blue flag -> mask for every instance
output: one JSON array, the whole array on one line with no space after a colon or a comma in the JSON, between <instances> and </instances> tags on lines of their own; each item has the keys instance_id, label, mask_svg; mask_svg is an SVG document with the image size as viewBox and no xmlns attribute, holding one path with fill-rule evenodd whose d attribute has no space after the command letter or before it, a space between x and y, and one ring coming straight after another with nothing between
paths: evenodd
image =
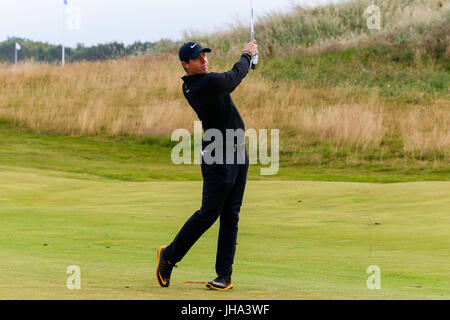
<instances>
[{"instance_id":1,"label":"blue flag","mask_svg":"<svg viewBox=\"0 0 450 320\"><path fill-rule=\"evenodd\" d=\"M64 4L67 5L67 3L68 5L67 0L64 0Z\"/></svg>"}]
</instances>

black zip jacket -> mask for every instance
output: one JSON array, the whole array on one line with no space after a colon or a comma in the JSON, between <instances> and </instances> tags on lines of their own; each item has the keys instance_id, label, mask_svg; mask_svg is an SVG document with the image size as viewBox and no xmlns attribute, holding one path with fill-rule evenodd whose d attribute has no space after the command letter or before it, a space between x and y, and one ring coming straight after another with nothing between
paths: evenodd
<instances>
[{"instance_id":1,"label":"black zip jacket","mask_svg":"<svg viewBox=\"0 0 450 320\"><path fill-rule=\"evenodd\" d=\"M201 75L187 75L182 78L184 82L182 88L185 97L198 116L205 131L212 128L220 130L225 138L226 129L241 129L245 131L245 125L230 95L241 82L247 74L250 66L251 58L249 54L243 53L239 62L236 63L230 71L223 73L209 73Z\"/></svg>"}]
</instances>

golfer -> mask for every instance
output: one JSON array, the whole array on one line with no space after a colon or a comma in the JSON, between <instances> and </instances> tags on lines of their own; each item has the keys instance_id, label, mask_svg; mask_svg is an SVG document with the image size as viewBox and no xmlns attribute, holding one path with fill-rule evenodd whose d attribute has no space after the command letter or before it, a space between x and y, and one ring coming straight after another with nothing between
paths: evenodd
<instances>
[{"instance_id":1,"label":"golfer","mask_svg":"<svg viewBox=\"0 0 450 320\"><path fill-rule=\"evenodd\" d=\"M233 287L231 282L232 268L235 254L238 229L239 213L242 204L249 163L248 156L244 146L233 139L234 146L231 157L234 161L230 164L226 154L230 149L225 147L228 142L224 143L223 161L219 161L211 164L206 163L205 156L209 151L213 157L215 151L207 148L213 141L202 140L202 154L201 169L203 181L202 204L200 210L196 211L183 226L170 245L159 247L157 254L157 262L156 277L160 287L168 287L173 267L180 261L194 244L213 224L220 216L220 225L215 268L217 275L216 279L208 282L207 287L216 290L227 290ZM245 45L241 58L230 71L223 73L208 73L208 60L206 54L212 50L194 42L185 43L179 50L179 57L186 74L181 78L184 82L182 88L185 97L200 119L204 130L215 129L221 131L224 142L227 129L240 130L245 131L245 125L230 95L241 82L247 74L251 64L252 57L258 53L256 40ZM238 161L239 156L244 161Z\"/></svg>"}]
</instances>

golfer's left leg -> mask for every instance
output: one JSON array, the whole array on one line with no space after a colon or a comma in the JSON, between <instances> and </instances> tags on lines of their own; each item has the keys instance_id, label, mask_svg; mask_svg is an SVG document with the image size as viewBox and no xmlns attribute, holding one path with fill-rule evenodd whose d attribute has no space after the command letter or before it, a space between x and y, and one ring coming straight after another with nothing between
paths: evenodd
<instances>
[{"instance_id":1,"label":"golfer's left leg","mask_svg":"<svg viewBox=\"0 0 450 320\"><path fill-rule=\"evenodd\" d=\"M218 276L231 276L236 248L238 229L239 215L243 200L246 183L249 164L248 163L248 157L245 153L246 163L237 165L238 169L236 179L232 189L223 209L220 214L220 222L217 253L216 258L216 272Z\"/></svg>"}]
</instances>

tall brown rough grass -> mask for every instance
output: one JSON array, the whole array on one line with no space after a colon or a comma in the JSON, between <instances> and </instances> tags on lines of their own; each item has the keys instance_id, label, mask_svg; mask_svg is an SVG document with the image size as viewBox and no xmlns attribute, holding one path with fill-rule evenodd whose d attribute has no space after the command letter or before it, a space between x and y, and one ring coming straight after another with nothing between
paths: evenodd
<instances>
[{"instance_id":1,"label":"tall brown rough grass","mask_svg":"<svg viewBox=\"0 0 450 320\"><path fill-rule=\"evenodd\" d=\"M180 93L180 81L175 56L161 56L156 59L152 58L135 59L127 61L112 61L69 64L64 68L42 64L24 63L15 68L5 67L0 68L0 117L14 121L40 132L51 132L73 134L92 134L103 133L115 135L120 134L147 135L170 135L171 128L189 126L194 116L184 105L184 99Z\"/></svg>"}]
</instances>

